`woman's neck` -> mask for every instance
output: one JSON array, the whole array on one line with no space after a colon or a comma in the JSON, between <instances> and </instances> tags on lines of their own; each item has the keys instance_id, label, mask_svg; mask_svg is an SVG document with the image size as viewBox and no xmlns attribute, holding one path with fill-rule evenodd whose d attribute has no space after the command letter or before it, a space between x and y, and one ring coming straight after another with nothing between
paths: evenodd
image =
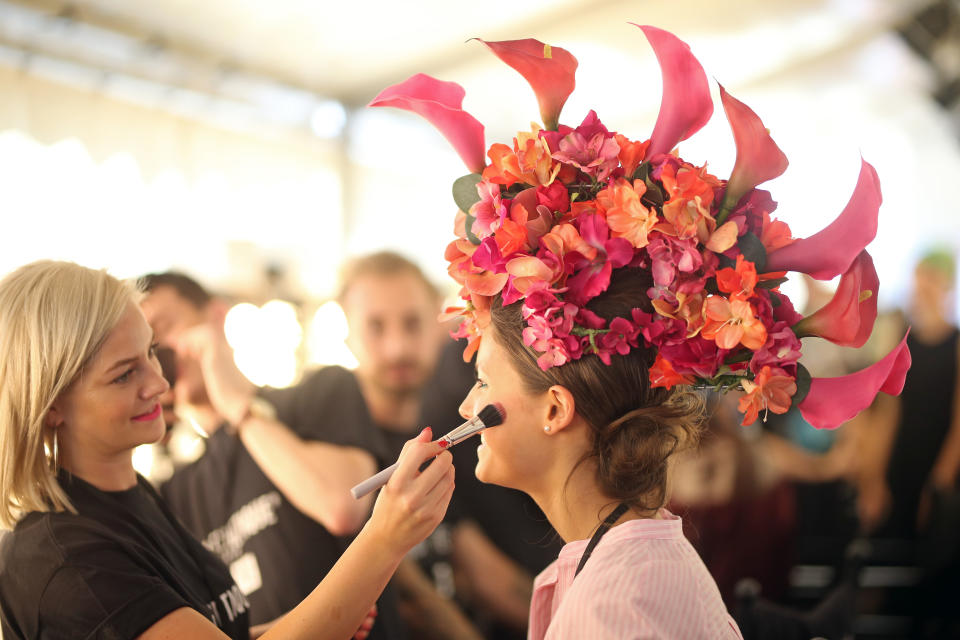
<instances>
[{"instance_id":1,"label":"woman's neck","mask_svg":"<svg viewBox=\"0 0 960 640\"><path fill-rule=\"evenodd\" d=\"M137 484L136 472L132 463L132 450L110 458L95 458L87 456L80 459L65 454L60 463L63 468L71 474L78 477L102 491L121 491L129 489Z\"/></svg>"},{"instance_id":2,"label":"woman's neck","mask_svg":"<svg viewBox=\"0 0 960 640\"><path fill-rule=\"evenodd\" d=\"M566 543L590 538L598 527L617 506L618 501L604 494L597 485L595 479L595 465L588 461L579 465L567 481L568 470L560 474L553 474L552 481L544 484L544 490L529 493L544 513L556 531ZM630 509L616 521L616 525L629 520L652 516Z\"/></svg>"}]
</instances>

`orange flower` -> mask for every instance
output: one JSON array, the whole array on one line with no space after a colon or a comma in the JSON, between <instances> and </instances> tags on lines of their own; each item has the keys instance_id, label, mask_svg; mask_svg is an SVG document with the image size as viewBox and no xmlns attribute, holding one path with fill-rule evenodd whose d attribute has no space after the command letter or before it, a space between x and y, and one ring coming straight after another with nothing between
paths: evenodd
<instances>
[{"instance_id":1,"label":"orange flower","mask_svg":"<svg viewBox=\"0 0 960 640\"><path fill-rule=\"evenodd\" d=\"M615 134L615 138L620 150L618 156L621 166L623 167L625 176L630 176L644 159L648 148L650 144L649 140L642 142L634 142L620 134Z\"/></svg>"},{"instance_id":2,"label":"orange flower","mask_svg":"<svg viewBox=\"0 0 960 640\"><path fill-rule=\"evenodd\" d=\"M649 370L649 377L651 388L661 387L670 388L677 385L688 385L694 382L693 376L688 375L681 375L676 372L670 363L658 353L654 363Z\"/></svg>"},{"instance_id":3,"label":"orange flower","mask_svg":"<svg viewBox=\"0 0 960 640\"><path fill-rule=\"evenodd\" d=\"M495 143L488 149L487 154L491 162L482 172L482 176L485 181L503 185L508 187L521 179L522 171L519 166L519 160L513 150L507 145L500 143Z\"/></svg>"},{"instance_id":4,"label":"orange flower","mask_svg":"<svg viewBox=\"0 0 960 640\"><path fill-rule=\"evenodd\" d=\"M676 307L662 299L653 300L652 305L656 311L660 315L685 321L687 328L686 337L690 338L698 334L704 326L704 313L703 308L705 295L702 291L691 295L681 292L676 292L677 303Z\"/></svg>"},{"instance_id":5,"label":"orange flower","mask_svg":"<svg viewBox=\"0 0 960 640\"><path fill-rule=\"evenodd\" d=\"M561 167L561 163L554 161L551 156L551 152L545 139L539 136L540 127L533 123L531 123L531 132L519 132L514 141L514 148L518 158L520 168L523 172L524 182L533 186L548 186L556 179Z\"/></svg>"},{"instance_id":6,"label":"orange flower","mask_svg":"<svg viewBox=\"0 0 960 640\"><path fill-rule=\"evenodd\" d=\"M525 226L520 224L509 218L505 218L500 227L494 234L495 241L502 256L508 257L524 249L528 244L528 236Z\"/></svg>"},{"instance_id":7,"label":"orange flower","mask_svg":"<svg viewBox=\"0 0 960 640\"><path fill-rule=\"evenodd\" d=\"M648 234L658 222L657 213L643 205L640 200L646 192L646 184L640 180L635 180L632 185L627 179L619 178L614 184L599 192L596 200L599 210L605 213L607 223L611 230L613 237L622 237L629 241L635 248L643 248L649 243Z\"/></svg>"},{"instance_id":8,"label":"orange flower","mask_svg":"<svg viewBox=\"0 0 960 640\"><path fill-rule=\"evenodd\" d=\"M769 253L794 242L789 226L785 222L778 220L772 220L768 212L762 211L762 220L761 241L768 254Z\"/></svg>"},{"instance_id":9,"label":"orange flower","mask_svg":"<svg viewBox=\"0 0 960 640\"><path fill-rule=\"evenodd\" d=\"M482 176L485 180L508 187L516 182L520 182L534 186L549 186L556 178L561 168L561 163L554 161L546 141L539 136L540 127L533 123L531 132L520 132L514 140L513 148L501 143L492 144L487 154L492 163L483 170Z\"/></svg>"},{"instance_id":10,"label":"orange flower","mask_svg":"<svg viewBox=\"0 0 960 640\"><path fill-rule=\"evenodd\" d=\"M718 270L716 274L717 285L720 291L739 295L748 298L753 294L758 278L754 263L746 259L740 253L737 257L735 268L726 268Z\"/></svg>"},{"instance_id":11,"label":"orange flower","mask_svg":"<svg viewBox=\"0 0 960 640\"><path fill-rule=\"evenodd\" d=\"M731 296L729 300L722 296L715 295L707 297L704 307L706 323L702 331L703 337L714 340L719 348L732 349L741 344L752 350L757 350L763 347L767 338L767 331L762 322L754 316L753 309L748 300L736 295Z\"/></svg>"},{"instance_id":12,"label":"orange flower","mask_svg":"<svg viewBox=\"0 0 960 640\"><path fill-rule=\"evenodd\" d=\"M777 414L787 413L791 405L792 397L798 390L794 378L786 375L775 374L773 369L768 365L763 367L753 381L745 379L741 380L741 385L746 394L741 397L738 404L738 410L744 414L742 425L746 426L756 421L760 411L771 411Z\"/></svg>"},{"instance_id":13,"label":"orange flower","mask_svg":"<svg viewBox=\"0 0 960 640\"><path fill-rule=\"evenodd\" d=\"M705 244L716 229L716 222L710 213L714 195L714 188L719 186L719 180L706 172L706 167L697 168L684 162L677 170L670 164L665 165L661 174L661 180L669 195L669 199L663 206L664 217L672 224L676 231L677 237L685 239L695 237Z\"/></svg>"}]
</instances>

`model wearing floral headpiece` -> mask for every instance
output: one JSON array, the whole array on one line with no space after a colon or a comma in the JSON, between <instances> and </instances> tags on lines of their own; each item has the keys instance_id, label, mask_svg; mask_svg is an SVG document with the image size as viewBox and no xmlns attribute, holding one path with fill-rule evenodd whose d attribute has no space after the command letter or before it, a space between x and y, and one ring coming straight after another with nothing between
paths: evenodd
<instances>
[{"instance_id":1,"label":"model wearing floral headpiece","mask_svg":"<svg viewBox=\"0 0 960 640\"><path fill-rule=\"evenodd\" d=\"M783 173L788 162L755 113L720 87L721 100L735 138L737 153L734 169L726 182L681 159L671 149L706 124L714 110L705 73L684 43L656 28L642 26L662 65L664 93L660 113L650 139L640 143L607 129L592 110L577 129L558 124L560 110L574 87L575 58L564 50L532 40L484 42L497 56L524 75L536 92L545 128L519 133L511 146L495 143L484 153L483 126L460 107L464 92L458 85L419 74L380 93L370 105L405 108L423 115L450 140L472 173L455 183L457 239L446 250L450 275L461 285L466 307L450 312L464 317L457 336L471 339L464 359L475 353L489 307L497 295L504 304L524 300L525 342L540 353L539 365L546 369L592 353L604 360L644 342L657 348L659 356L649 374L657 385L695 384L724 390L740 386L747 393L740 407L749 423L762 411L785 412L794 403L814 427L834 428L868 406L878 391L898 394L910 358L904 342L871 368L842 378L812 380L799 363L802 336L819 336L842 346L863 346L876 318L878 279L866 246L875 236L881 195L876 171L865 161L849 204L831 225L807 239L794 239L785 223L770 217L777 204L758 185ZM607 325L585 310L585 303L606 289L611 271L629 265L650 269L655 281L649 292L656 314L635 313ZM788 271L803 272L823 281L842 276L835 299L811 316L802 318L779 287Z\"/></svg>"},{"instance_id":2,"label":"model wearing floral headpiece","mask_svg":"<svg viewBox=\"0 0 960 640\"><path fill-rule=\"evenodd\" d=\"M848 377L812 380L799 363L802 337L817 335L843 345L862 346L876 317L877 276L865 247L875 235L880 193L875 170L865 161L852 199L836 221L810 239L793 239L786 224L771 217L776 203L756 186L783 173L788 163L754 112L720 88L721 99L738 148L733 174L725 181L681 159L673 149L709 121L713 106L705 73L686 45L667 31L642 26L661 64L664 92L660 113L649 140L638 142L607 129L592 110L576 129L559 124L560 109L573 89L576 60L565 50L529 40L483 43L528 80L537 96L544 125L518 134L511 145L495 144L486 150L481 123L462 110L463 88L421 74L381 92L370 105L400 107L423 115L450 140L471 172L454 183L457 238L446 249L450 275L460 284L465 307L448 313L464 317L455 335L469 339L465 360L477 353L478 383L460 409L469 416L489 401L503 402L508 417L502 426L486 432L477 467L479 479L523 490L536 500L567 544L556 563L538 577L531 612L530 638L739 637L705 568L680 532L678 519L664 509L668 458L696 435L697 409L687 385L744 390L740 403L746 424L769 411L782 413L795 403L810 423L833 429L869 405L878 390L898 394L911 358L903 342L876 365ZM842 274L837 294L824 308L804 319L778 287L789 270L826 280Z\"/></svg>"}]
</instances>

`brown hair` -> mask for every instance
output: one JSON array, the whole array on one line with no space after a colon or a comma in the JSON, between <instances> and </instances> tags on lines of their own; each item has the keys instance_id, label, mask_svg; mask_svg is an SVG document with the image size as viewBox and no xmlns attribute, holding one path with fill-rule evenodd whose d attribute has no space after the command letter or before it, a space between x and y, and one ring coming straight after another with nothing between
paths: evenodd
<instances>
[{"instance_id":1,"label":"brown hair","mask_svg":"<svg viewBox=\"0 0 960 640\"><path fill-rule=\"evenodd\" d=\"M411 274L421 281L431 297L439 300L440 294L436 287L416 264L398 253L390 251L381 251L355 258L347 262L341 271L340 278L340 288L336 298L338 303L343 306L349 290L358 279L368 276L383 277L390 277L405 273Z\"/></svg>"},{"instance_id":2,"label":"brown hair","mask_svg":"<svg viewBox=\"0 0 960 640\"><path fill-rule=\"evenodd\" d=\"M523 344L521 335L524 326L519 301L505 307L497 303L491 311L495 339L506 349L528 392L542 393L554 385L564 386L573 396L577 413L589 424L592 433L591 446L578 463L596 459L597 481L602 492L615 500L645 511L654 511L666 503L668 463L671 455L695 442L703 414L703 402L700 396L687 390L650 387L648 371L655 358L655 350L641 345L625 355L614 354L607 366L595 355L587 355L558 367L542 371L535 360L539 354ZM648 270L625 268L614 271L609 288L587 304L587 308L607 320L617 317L630 317L630 309L653 310L646 292L653 284Z\"/></svg>"}]
</instances>

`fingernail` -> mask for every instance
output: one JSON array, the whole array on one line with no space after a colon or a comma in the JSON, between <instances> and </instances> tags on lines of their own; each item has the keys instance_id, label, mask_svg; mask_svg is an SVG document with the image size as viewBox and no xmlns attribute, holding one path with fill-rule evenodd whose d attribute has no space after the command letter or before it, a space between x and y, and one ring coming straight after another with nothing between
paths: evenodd
<instances>
[{"instance_id":1,"label":"fingernail","mask_svg":"<svg viewBox=\"0 0 960 640\"><path fill-rule=\"evenodd\" d=\"M426 433L428 438L432 438L432 431L431 427L426 427L418 434L422 437Z\"/></svg>"}]
</instances>

